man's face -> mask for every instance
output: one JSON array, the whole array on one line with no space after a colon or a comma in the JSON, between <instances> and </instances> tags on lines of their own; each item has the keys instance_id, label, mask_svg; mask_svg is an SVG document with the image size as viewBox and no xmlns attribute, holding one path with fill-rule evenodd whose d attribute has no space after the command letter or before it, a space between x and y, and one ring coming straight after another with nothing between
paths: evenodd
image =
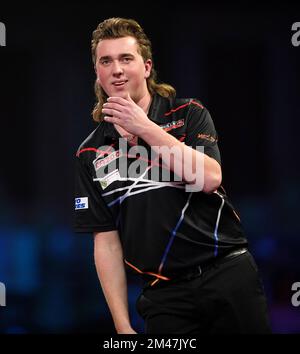
<instances>
[{"instance_id":1,"label":"man's face","mask_svg":"<svg viewBox=\"0 0 300 354\"><path fill-rule=\"evenodd\" d=\"M145 62L142 57L138 52L138 45L135 38L130 36L116 39L106 39L99 42L96 49L96 63L95 68L97 76L98 82L101 86L108 96L119 96L124 97L128 92L133 100L137 102L148 92L146 80L149 76L151 72L152 63L150 59Z\"/></svg>"}]
</instances>

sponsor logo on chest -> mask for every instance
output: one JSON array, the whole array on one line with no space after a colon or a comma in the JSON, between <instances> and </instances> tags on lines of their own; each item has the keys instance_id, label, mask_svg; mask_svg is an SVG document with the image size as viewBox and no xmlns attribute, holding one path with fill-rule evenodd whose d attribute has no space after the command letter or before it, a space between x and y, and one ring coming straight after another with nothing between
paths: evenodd
<instances>
[{"instance_id":1,"label":"sponsor logo on chest","mask_svg":"<svg viewBox=\"0 0 300 354\"><path fill-rule=\"evenodd\" d=\"M113 161L121 157L123 153L122 154L122 150L117 150L108 155L107 157L103 158L98 157L93 161L94 167L96 171L112 162Z\"/></svg>"},{"instance_id":2,"label":"sponsor logo on chest","mask_svg":"<svg viewBox=\"0 0 300 354\"><path fill-rule=\"evenodd\" d=\"M180 119L180 120L170 122L163 125L160 125L160 126L163 130L168 131L175 129L176 129L183 126L184 124L184 119Z\"/></svg>"}]
</instances>

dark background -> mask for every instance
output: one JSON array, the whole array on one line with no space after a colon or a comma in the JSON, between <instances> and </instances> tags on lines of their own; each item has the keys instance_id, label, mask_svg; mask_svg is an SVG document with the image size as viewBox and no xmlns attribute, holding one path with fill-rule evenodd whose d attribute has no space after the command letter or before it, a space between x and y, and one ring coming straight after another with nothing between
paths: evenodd
<instances>
[{"instance_id":1,"label":"dark background","mask_svg":"<svg viewBox=\"0 0 300 354\"><path fill-rule=\"evenodd\" d=\"M6 307L0 307L0 333L80 333L87 332L114 333L114 328L94 269L92 236L75 234L72 230L73 207L74 155L79 144L96 127L90 115L95 101L93 89L94 74L90 51L91 33L104 18L116 16L134 18L141 24L152 41L155 65L161 80L175 86L180 97L198 97L210 111L218 132L223 168L223 185L240 214L253 253L259 266L267 295L273 331L277 333L300 333L300 308L291 305L292 284L300 280L299 254L300 250L299 229L300 173L298 155L300 105L300 47L294 47L291 42L293 22L300 22L299 6L285 2L280 6L264 4L240 7L236 5L186 1L181 3L117 2L98 1L97 3L81 2L50 4L18 5L13 2L0 5L0 21L6 25L6 47L0 47L0 115L1 119L0 216L0 281L6 285ZM129 300L133 326L142 333L143 325L134 308L139 282L130 276L129 281Z\"/></svg>"}]
</instances>

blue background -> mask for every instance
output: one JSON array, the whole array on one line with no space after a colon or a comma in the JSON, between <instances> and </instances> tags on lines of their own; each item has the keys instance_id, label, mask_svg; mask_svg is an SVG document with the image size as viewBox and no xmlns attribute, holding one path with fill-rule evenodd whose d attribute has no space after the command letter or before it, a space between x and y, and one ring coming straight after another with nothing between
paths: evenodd
<instances>
[{"instance_id":1,"label":"blue background","mask_svg":"<svg viewBox=\"0 0 300 354\"><path fill-rule=\"evenodd\" d=\"M108 17L117 16L134 18L141 24L152 41L155 65L161 80L175 86L180 97L198 97L210 111L218 132L223 168L223 185L239 213L263 279L268 300L272 328L275 333L300 333L300 308L291 305L292 284L300 280L299 252L300 248L299 227L300 174L298 153L300 106L299 88L300 78L300 47L294 47L291 42L293 22L300 22L299 6L285 4L276 7L263 4L240 8L235 5L186 1L182 4L166 3L160 4L115 2L111 3L100 1L94 4L75 2L62 4L6 5L0 7L0 21L6 24L7 38L6 47L0 47L0 114L1 118L0 221L0 281L6 285L6 307L0 307L0 333L114 333L114 327L99 284L94 266L92 235L76 234L72 231L74 201L73 192L74 172L73 159L78 145L95 127L90 114L94 104L93 84L95 79L90 52L91 35L98 23ZM139 280L129 275L129 300L133 326L139 331L143 332L143 325L134 308L139 289Z\"/></svg>"}]
</instances>

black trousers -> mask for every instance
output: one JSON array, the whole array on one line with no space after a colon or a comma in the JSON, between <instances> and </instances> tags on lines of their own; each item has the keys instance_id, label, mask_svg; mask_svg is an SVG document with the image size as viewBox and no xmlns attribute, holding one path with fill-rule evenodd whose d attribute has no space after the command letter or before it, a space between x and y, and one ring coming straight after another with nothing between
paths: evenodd
<instances>
[{"instance_id":1,"label":"black trousers","mask_svg":"<svg viewBox=\"0 0 300 354\"><path fill-rule=\"evenodd\" d=\"M136 302L137 311L145 321L145 334L187 334L191 335L208 334L246 333L257 334L271 333L268 318L266 300L257 266L251 254L247 252L230 259L222 259L204 273L189 280L171 281L161 281L151 287L145 287Z\"/></svg>"}]
</instances>

